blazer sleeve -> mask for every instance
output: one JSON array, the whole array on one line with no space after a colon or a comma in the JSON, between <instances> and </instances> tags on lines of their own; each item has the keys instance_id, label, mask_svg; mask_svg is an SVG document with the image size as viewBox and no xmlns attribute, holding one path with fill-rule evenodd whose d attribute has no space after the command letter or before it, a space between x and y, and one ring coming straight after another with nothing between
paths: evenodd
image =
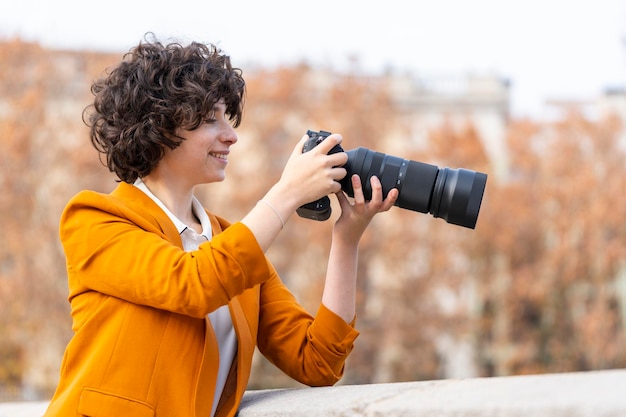
<instances>
[{"instance_id":1,"label":"blazer sleeve","mask_svg":"<svg viewBox=\"0 0 626 417\"><path fill-rule=\"evenodd\" d=\"M308 386L323 386L332 385L341 379L343 375L345 361L353 348L353 344L359 333L354 327L354 322L348 323L321 304L315 317L308 313L299 303L274 272L271 278L261 286L259 326L257 341L258 349L267 359L292 378Z\"/></svg>"},{"instance_id":2,"label":"blazer sleeve","mask_svg":"<svg viewBox=\"0 0 626 417\"><path fill-rule=\"evenodd\" d=\"M250 230L241 223L235 223L193 252L186 252L179 246L169 241L155 220L139 210L115 199L111 196L92 192L81 192L68 203L61 217L60 236L66 256L71 298L85 291L95 291L132 302L195 317L202 318L245 290L261 283L269 278L269 269L265 255Z\"/></svg>"}]
</instances>

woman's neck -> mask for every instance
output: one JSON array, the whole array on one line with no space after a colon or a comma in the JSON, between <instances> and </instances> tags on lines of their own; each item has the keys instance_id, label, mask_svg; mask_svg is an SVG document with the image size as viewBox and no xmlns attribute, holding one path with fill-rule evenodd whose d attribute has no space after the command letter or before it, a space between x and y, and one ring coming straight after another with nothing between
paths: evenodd
<instances>
[{"instance_id":1,"label":"woman's neck","mask_svg":"<svg viewBox=\"0 0 626 417\"><path fill-rule=\"evenodd\" d=\"M194 188L185 187L175 183L161 179L151 174L141 179L148 188L168 209L174 215L185 224L201 232L201 226L199 220L194 214L192 208L193 192Z\"/></svg>"}]
</instances>

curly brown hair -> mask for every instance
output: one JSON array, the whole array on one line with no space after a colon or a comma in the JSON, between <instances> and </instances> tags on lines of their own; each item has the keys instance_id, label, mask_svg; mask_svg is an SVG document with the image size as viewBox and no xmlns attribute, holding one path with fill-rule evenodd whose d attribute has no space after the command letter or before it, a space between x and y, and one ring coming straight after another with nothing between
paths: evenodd
<instances>
[{"instance_id":1,"label":"curly brown hair","mask_svg":"<svg viewBox=\"0 0 626 417\"><path fill-rule=\"evenodd\" d=\"M225 101L226 113L235 128L239 125L242 119L245 90L245 84L241 69L232 67L230 58L214 45L192 42L187 46L174 42L164 45L147 33L142 42L125 54L121 63L93 83L91 90L95 97L94 102L85 109L82 120L90 127L90 138L93 145L100 153L106 156L106 166L123 181L130 183L149 174L164 155L165 147L175 149L184 139L176 135L176 129L194 130L211 115L214 106L221 98Z\"/></svg>"}]
</instances>

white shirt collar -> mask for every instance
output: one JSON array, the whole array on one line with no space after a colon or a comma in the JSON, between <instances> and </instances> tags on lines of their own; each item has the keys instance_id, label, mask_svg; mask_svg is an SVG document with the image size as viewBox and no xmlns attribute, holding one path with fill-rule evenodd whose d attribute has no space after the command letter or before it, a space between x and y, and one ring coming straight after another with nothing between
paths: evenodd
<instances>
[{"instance_id":1,"label":"white shirt collar","mask_svg":"<svg viewBox=\"0 0 626 417\"><path fill-rule=\"evenodd\" d=\"M179 233L182 234L187 229L193 230L176 217L163 203L157 196L153 194L142 180L141 178L137 178L134 185L141 190L153 200L167 215L174 224ZM197 198L193 195L192 200L192 211L200 221L202 228L202 235L208 240L210 240L212 236L212 230L210 220L205 210Z\"/></svg>"}]
</instances>

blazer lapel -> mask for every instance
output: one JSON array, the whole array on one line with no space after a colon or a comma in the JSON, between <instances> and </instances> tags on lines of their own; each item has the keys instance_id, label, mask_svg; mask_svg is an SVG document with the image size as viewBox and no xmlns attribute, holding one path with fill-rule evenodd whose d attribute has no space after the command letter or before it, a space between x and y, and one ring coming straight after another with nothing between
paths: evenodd
<instances>
[{"instance_id":1,"label":"blazer lapel","mask_svg":"<svg viewBox=\"0 0 626 417\"><path fill-rule=\"evenodd\" d=\"M134 210L142 215L145 219L159 228L167 240L176 245L182 248L182 240L178 231L165 212L147 195L132 184L121 182L111 194L111 195L120 197L132 204Z\"/></svg>"}]
</instances>

